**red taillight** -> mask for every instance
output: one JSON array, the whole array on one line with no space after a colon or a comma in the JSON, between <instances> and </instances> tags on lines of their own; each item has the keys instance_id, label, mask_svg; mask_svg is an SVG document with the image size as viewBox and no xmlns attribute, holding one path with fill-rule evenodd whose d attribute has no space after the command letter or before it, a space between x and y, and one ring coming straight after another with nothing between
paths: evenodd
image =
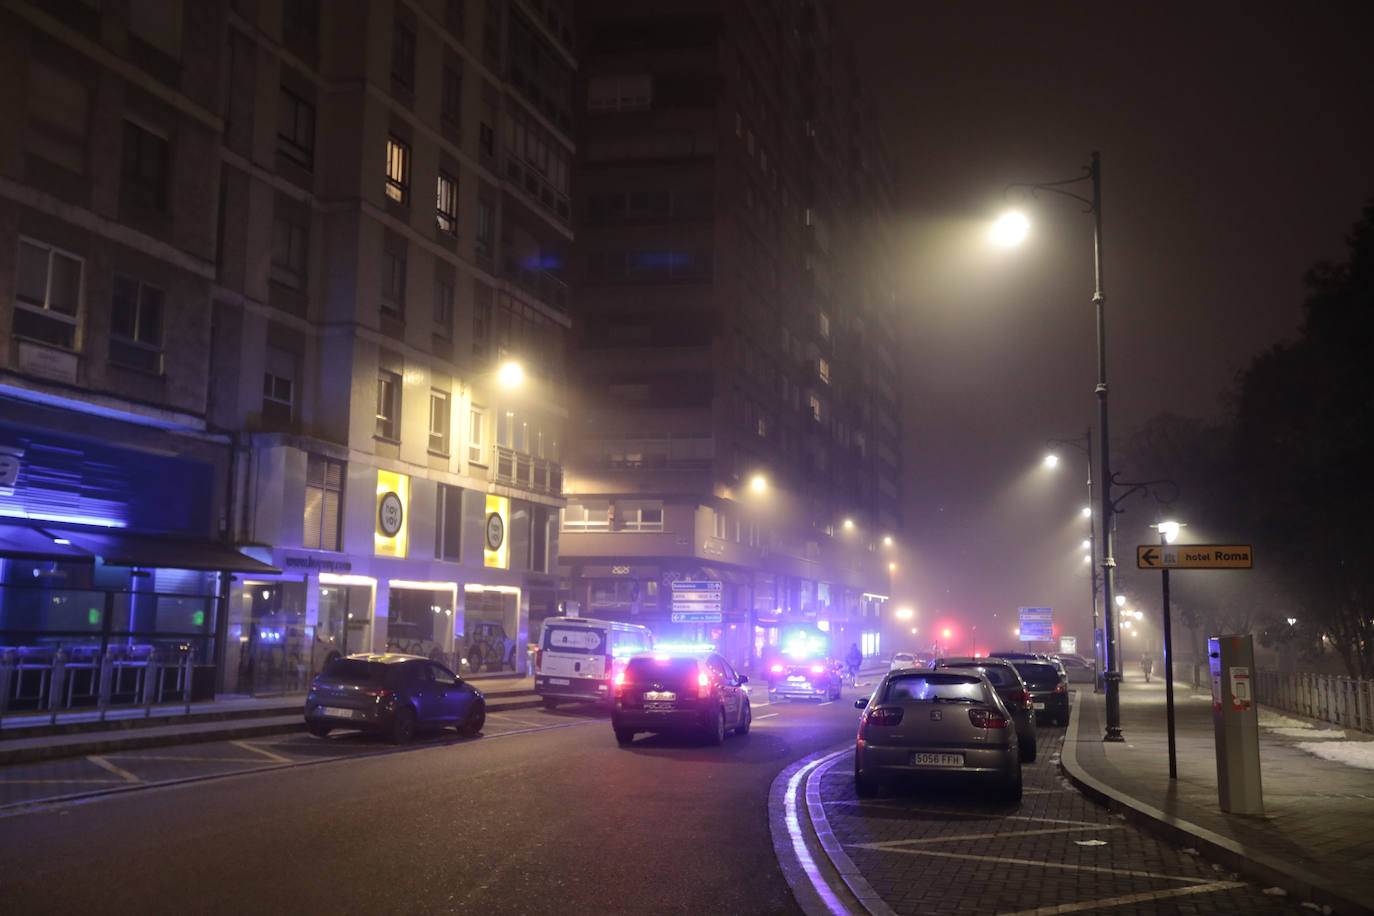
<instances>
[{"instance_id":1,"label":"red taillight","mask_svg":"<svg viewBox=\"0 0 1374 916\"><path fill-rule=\"evenodd\" d=\"M975 727L992 729L997 728L1004 728L1008 726L1010 720L993 710L975 708L968 711L971 722Z\"/></svg>"},{"instance_id":2,"label":"red taillight","mask_svg":"<svg viewBox=\"0 0 1374 916\"><path fill-rule=\"evenodd\" d=\"M783 673L784 669L783 665L779 664L775 664L770 668L771 672L775 674L779 674Z\"/></svg>"},{"instance_id":3,"label":"red taillight","mask_svg":"<svg viewBox=\"0 0 1374 916\"><path fill-rule=\"evenodd\" d=\"M622 688L625 682L625 673L623 669L614 675L614 685L617 689Z\"/></svg>"},{"instance_id":4,"label":"red taillight","mask_svg":"<svg viewBox=\"0 0 1374 916\"><path fill-rule=\"evenodd\" d=\"M1010 700L1014 703L1020 704L1023 708L1028 709L1033 708L1032 698L1028 691L1024 690L1020 690L1010 695Z\"/></svg>"},{"instance_id":5,"label":"red taillight","mask_svg":"<svg viewBox=\"0 0 1374 916\"><path fill-rule=\"evenodd\" d=\"M711 680L709 676L705 671L699 672L697 681L699 692L699 697L704 698L710 696L711 684Z\"/></svg>"},{"instance_id":6,"label":"red taillight","mask_svg":"<svg viewBox=\"0 0 1374 916\"><path fill-rule=\"evenodd\" d=\"M903 716L903 709L899 707L876 707L867 714L867 722L872 725L884 727L891 727L899 724Z\"/></svg>"},{"instance_id":7,"label":"red taillight","mask_svg":"<svg viewBox=\"0 0 1374 916\"><path fill-rule=\"evenodd\" d=\"M535 667L536 671L540 670L542 666L542 649L537 649L535 656Z\"/></svg>"},{"instance_id":8,"label":"red taillight","mask_svg":"<svg viewBox=\"0 0 1374 916\"><path fill-rule=\"evenodd\" d=\"M813 665L810 669L811 673L816 674L823 674L825 670L824 666L819 664Z\"/></svg>"},{"instance_id":9,"label":"red taillight","mask_svg":"<svg viewBox=\"0 0 1374 916\"><path fill-rule=\"evenodd\" d=\"M1057 693L1067 693L1067 687L1064 683L1060 683L1056 685L1054 692Z\"/></svg>"},{"instance_id":10,"label":"red taillight","mask_svg":"<svg viewBox=\"0 0 1374 916\"><path fill-rule=\"evenodd\" d=\"M381 699L385 699L392 696L392 690L384 688L362 689L360 694Z\"/></svg>"}]
</instances>

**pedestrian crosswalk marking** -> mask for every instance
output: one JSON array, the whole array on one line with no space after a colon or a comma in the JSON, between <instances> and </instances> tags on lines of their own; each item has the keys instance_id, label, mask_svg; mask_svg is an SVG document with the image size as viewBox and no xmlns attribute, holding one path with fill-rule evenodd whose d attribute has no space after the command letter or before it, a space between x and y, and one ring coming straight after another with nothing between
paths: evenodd
<instances>
[{"instance_id":1,"label":"pedestrian crosswalk marking","mask_svg":"<svg viewBox=\"0 0 1374 916\"><path fill-rule=\"evenodd\" d=\"M1186 895L1233 889L1245 886L1244 882L1232 881L1219 881L1190 886L1073 903L1060 904L1003 914L999 916L1055 916L1061 914L1123 905Z\"/></svg>"}]
</instances>

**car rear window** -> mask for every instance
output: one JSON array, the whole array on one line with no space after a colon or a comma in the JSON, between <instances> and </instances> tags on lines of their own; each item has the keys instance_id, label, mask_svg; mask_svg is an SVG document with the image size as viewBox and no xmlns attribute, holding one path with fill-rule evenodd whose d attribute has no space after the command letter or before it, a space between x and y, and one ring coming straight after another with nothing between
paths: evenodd
<instances>
[{"instance_id":1,"label":"car rear window","mask_svg":"<svg viewBox=\"0 0 1374 916\"><path fill-rule=\"evenodd\" d=\"M320 674L321 679L335 683L348 684L382 684L386 682L388 666L377 662L371 662L359 659L339 658L328 663Z\"/></svg>"},{"instance_id":2,"label":"car rear window","mask_svg":"<svg viewBox=\"0 0 1374 916\"><path fill-rule=\"evenodd\" d=\"M631 659L626 666L625 675L626 683L641 683L652 681L667 684L696 684L698 670L698 661L694 658L662 658L641 657Z\"/></svg>"},{"instance_id":3,"label":"car rear window","mask_svg":"<svg viewBox=\"0 0 1374 916\"><path fill-rule=\"evenodd\" d=\"M608 654L605 631L588 627L555 626L545 626L543 635L544 639L543 649L578 654Z\"/></svg>"},{"instance_id":4,"label":"car rear window","mask_svg":"<svg viewBox=\"0 0 1374 916\"><path fill-rule=\"evenodd\" d=\"M1029 686L1033 688L1044 687L1055 687L1059 681L1058 669L1048 663L1017 663L1015 667Z\"/></svg>"},{"instance_id":5,"label":"car rear window","mask_svg":"<svg viewBox=\"0 0 1374 916\"><path fill-rule=\"evenodd\" d=\"M988 700L981 680L967 675L953 674L926 674L922 675L905 675L889 679L882 701L886 702L970 699L982 702Z\"/></svg>"},{"instance_id":6,"label":"car rear window","mask_svg":"<svg viewBox=\"0 0 1374 916\"><path fill-rule=\"evenodd\" d=\"M997 687L1017 686L1013 672L1005 666L999 665L984 665L957 664L948 666L952 668L961 668L977 670L985 674L990 683Z\"/></svg>"}]
</instances>

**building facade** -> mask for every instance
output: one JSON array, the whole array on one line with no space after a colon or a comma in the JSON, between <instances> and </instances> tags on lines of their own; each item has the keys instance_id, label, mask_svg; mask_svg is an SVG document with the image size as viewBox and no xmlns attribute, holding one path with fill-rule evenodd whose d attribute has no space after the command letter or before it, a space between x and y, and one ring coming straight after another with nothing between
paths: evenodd
<instances>
[{"instance_id":1,"label":"building facade","mask_svg":"<svg viewBox=\"0 0 1374 916\"><path fill-rule=\"evenodd\" d=\"M569 297L561 274L571 240L572 20L562 4L502 0L254 0L5 4L10 123L25 127L7 141L0 201L0 312L6 395L53 414L56 429L106 440L104 427L86 420L98 404L102 423L142 423L158 432L124 437L181 460L209 453L204 487L193 473L191 528L241 557L220 571L211 622L215 690L252 693L299 689L333 653L391 649L417 652L470 668L524 668L529 623L554 607L566 411L562 372ZM519 366L522 379L498 378L502 365ZM41 298L36 266L47 258Z\"/></svg>"},{"instance_id":2,"label":"building facade","mask_svg":"<svg viewBox=\"0 0 1374 916\"><path fill-rule=\"evenodd\" d=\"M840 654L852 643L876 655L892 556L901 529L900 387L896 334L894 182L861 92L836 5L825 2L673 2L644 5L618 0L579 3L580 120L572 366L581 400L571 434L559 563L567 600L583 614L646 622L662 637L712 642L739 664L755 664L777 649L781 629L793 621L826 629Z\"/></svg>"}]
</instances>

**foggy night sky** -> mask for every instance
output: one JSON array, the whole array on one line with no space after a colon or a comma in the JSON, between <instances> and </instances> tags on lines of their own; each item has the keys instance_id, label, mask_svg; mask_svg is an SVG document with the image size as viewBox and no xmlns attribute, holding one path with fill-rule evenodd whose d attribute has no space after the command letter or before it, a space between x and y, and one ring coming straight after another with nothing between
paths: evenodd
<instances>
[{"instance_id":1,"label":"foggy night sky","mask_svg":"<svg viewBox=\"0 0 1374 916\"><path fill-rule=\"evenodd\" d=\"M1010 645L1019 605L1053 606L1058 624L1090 655L1089 582L1079 543L1086 534L1086 457L1064 448L1057 473L1040 468L1047 438L1081 436L1090 424L1097 447L1096 334L1092 295L1092 218L1074 202L1044 193L1032 201L1003 197L1007 184L1077 177L1095 149L1102 153L1103 246L1113 466L1131 432L1161 411L1218 420L1236 375L1257 354L1297 332L1304 295L1301 277L1317 260L1345 258L1344 238L1374 190L1374 66L1368 45L1374 14L1354 4L937 3L902 0L855 0L848 26L899 172L903 265L905 432L905 557L893 597L918 607L918 625L947 618L979 626L978 649ZM1122 527L1116 552L1124 591L1158 605L1157 580L1134 570L1134 545L1154 540L1154 531ZM1032 238L1017 251L993 250L984 241L987 221L1013 202L1033 220ZM1219 532L1228 543L1248 543L1247 531ZM1090 197L1089 182L1068 188Z\"/></svg>"}]
</instances>

